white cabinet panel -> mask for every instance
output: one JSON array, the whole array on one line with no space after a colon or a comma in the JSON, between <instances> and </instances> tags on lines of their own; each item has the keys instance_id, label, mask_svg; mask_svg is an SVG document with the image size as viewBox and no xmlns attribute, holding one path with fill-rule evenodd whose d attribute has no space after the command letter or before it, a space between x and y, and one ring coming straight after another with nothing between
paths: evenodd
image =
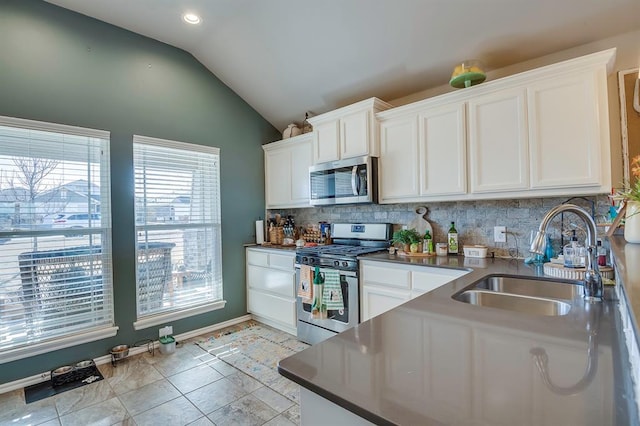
<instances>
[{"instance_id":1,"label":"white cabinet panel","mask_svg":"<svg viewBox=\"0 0 640 426\"><path fill-rule=\"evenodd\" d=\"M290 333L295 333L296 321L295 292L296 288L294 262L295 252L276 252L253 248L246 248L246 255L247 310L270 325Z\"/></svg>"},{"instance_id":2,"label":"white cabinet panel","mask_svg":"<svg viewBox=\"0 0 640 426\"><path fill-rule=\"evenodd\" d=\"M310 207L309 174L308 170L313 161L312 135L309 133L262 146L265 153L265 199L267 208Z\"/></svg>"},{"instance_id":3,"label":"white cabinet panel","mask_svg":"<svg viewBox=\"0 0 640 426\"><path fill-rule=\"evenodd\" d=\"M369 153L369 143L370 111L365 110L346 115L341 118L340 136L341 144L341 158L348 158L366 155Z\"/></svg>"},{"instance_id":4,"label":"white cabinet panel","mask_svg":"<svg viewBox=\"0 0 640 426\"><path fill-rule=\"evenodd\" d=\"M379 157L379 145L377 121L374 114L392 106L376 98L371 98L308 119L313 126L314 142L313 157L315 164L368 155Z\"/></svg>"},{"instance_id":5,"label":"white cabinet panel","mask_svg":"<svg viewBox=\"0 0 640 426\"><path fill-rule=\"evenodd\" d=\"M535 188L547 188L596 185L600 182L600 118L598 114L598 105L596 82L593 72L586 72L561 78L551 79L530 85L527 92L529 125L529 137L531 148L532 179L531 186Z\"/></svg>"},{"instance_id":6,"label":"white cabinet panel","mask_svg":"<svg viewBox=\"0 0 640 426\"><path fill-rule=\"evenodd\" d=\"M295 255L284 255L269 253L269 266L272 268L278 268L291 273L294 269Z\"/></svg>"},{"instance_id":7,"label":"white cabinet panel","mask_svg":"<svg viewBox=\"0 0 640 426\"><path fill-rule=\"evenodd\" d=\"M313 126L315 135L314 144L314 162L319 163L338 160L340 157L340 152L339 148L340 142L340 120L333 120L328 122L316 124Z\"/></svg>"},{"instance_id":8,"label":"white cabinet panel","mask_svg":"<svg viewBox=\"0 0 640 426\"><path fill-rule=\"evenodd\" d=\"M486 95L473 98L469 101L469 134L471 185L471 193L510 191L527 189L529 185L529 164L525 104L525 93L524 88L518 88L514 90L504 90Z\"/></svg>"},{"instance_id":9,"label":"white cabinet panel","mask_svg":"<svg viewBox=\"0 0 640 426\"><path fill-rule=\"evenodd\" d=\"M417 118L414 114L384 121L380 123L380 198L382 202L389 202L406 198L414 198L419 196L419 177L421 168L418 147L418 125Z\"/></svg>"},{"instance_id":10,"label":"white cabinet panel","mask_svg":"<svg viewBox=\"0 0 640 426\"><path fill-rule=\"evenodd\" d=\"M426 270L416 270L412 271L411 280L411 287L413 291L422 292L422 293L431 291L460 277L467 274L468 271L444 269L445 268L422 268Z\"/></svg>"},{"instance_id":11,"label":"white cabinet panel","mask_svg":"<svg viewBox=\"0 0 640 426\"><path fill-rule=\"evenodd\" d=\"M427 196L459 194L466 193L467 184L466 169L466 137L465 106L462 102L441 107L429 109L419 114L419 138L421 170L420 177L420 194Z\"/></svg>"},{"instance_id":12,"label":"white cabinet panel","mask_svg":"<svg viewBox=\"0 0 640 426\"><path fill-rule=\"evenodd\" d=\"M257 290L248 289L248 309L251 313L271 319L274 319L282 323L291 327L296 327L296 320L297 322L295 299L291 299L263 293Z\"/></svg>"},{"instance_id":13,"label":"white cabinet panel","mask_svg":"<svg viewBox=\"0 0 640 426\"><path fill-rule=\"evenodd\" d=\"M294 276L290 273L283 271L249 265L247 268L247 279L249 284L249 288L266 291L290 298L294 297L295 280Z\"/></svg>"},{"instance_id":14,"label":"white cabinet panel","mask_svg":"<svg viewBox=\"0 0 640 426\"><path fill-rule=\"evenodd\" d=\"M410 291L394 290L366 285L362 287L361 299L362 305L362 313L361 311L362 322L388 311L410 299L411 295Z\"/></svg>"},{"instance_id":15,"label":"white cabinet panel","mask_svg":"<svg viewBox=\"0 0 640 426\"><path fill-rule=\"evenodd\" d=\"M395 265L387 263L382 263L378 266L367 264L363 265L362 270L362 281L368 284L380 284L388 287L392 287L404 289L410 289L411 283L411 271Z\"/></svg>"}]
</instances>

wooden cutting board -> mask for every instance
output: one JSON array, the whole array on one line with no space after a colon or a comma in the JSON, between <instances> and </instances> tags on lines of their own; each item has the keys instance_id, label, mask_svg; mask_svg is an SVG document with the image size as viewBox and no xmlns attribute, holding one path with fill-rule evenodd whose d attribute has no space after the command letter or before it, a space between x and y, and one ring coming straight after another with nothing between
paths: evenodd
<instances>
[{"instance_id":1,"label":"wooden cutting board","mask_svg":"<svg viewBox=\"0 0 640 426\"><path fill-rule=\"evenodd\" d=\"M415 212L416 216L410 221L408 225L408 229L415 229L420 235L424 235L427 229L433 238L433 230L431 225L426 218L428 211L427 207L421 206L417 207Z\"/></svg>"}]
</instances>

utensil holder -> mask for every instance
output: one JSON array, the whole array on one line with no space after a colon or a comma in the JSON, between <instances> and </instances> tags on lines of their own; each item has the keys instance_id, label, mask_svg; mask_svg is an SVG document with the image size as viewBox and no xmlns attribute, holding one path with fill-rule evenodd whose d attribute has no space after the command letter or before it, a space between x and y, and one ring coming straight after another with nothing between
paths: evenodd
<instances>
[{"instance_id":1,"label":"utensil holder","mask_svg":"<svg viewBox=\"0 0 640 426\"><path fill-rule=\"evenodd\" d=\"M284 231L282 227L273 227L269 229L269 235L271 244L277 245L281 245L283 244L284 236Z\"/></svg>"}]
</instances>

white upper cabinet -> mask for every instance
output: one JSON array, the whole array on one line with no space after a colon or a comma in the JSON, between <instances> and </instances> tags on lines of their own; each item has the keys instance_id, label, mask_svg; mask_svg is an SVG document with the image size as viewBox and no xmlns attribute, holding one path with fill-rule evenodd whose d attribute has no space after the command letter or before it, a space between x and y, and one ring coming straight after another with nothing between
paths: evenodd
<instances>
[{"instance_id":1,"label":"white upper cabinet","mask_svg":"<svg viewBox=\"0 0 640 426\"><path fill-rule=\"evenodd\" d=\"M429 108L419 114L419 139L421 172L420 177L420 194L424 196L433 196L457 194L465 194L467 189L466 158L465 107L462 102L439 107Z\"/></svg>"},{"instance_id":2,"label":"white upper cabinet","mask_svg":"<svg viewBox=\"0 0 640 426\"><path fill-rule=\"evenodd\" d=\"M312 164L312 133L302 135L269 144L263 145L265 156L265 192L266 208L279 208L310 207L309 174L309 168Z\"/></svg>"},{"instance_id":3,"label":"white upper cabinet","mask_svg":"<svg viewBox=\"0 0 640 426\"><path fill-rule=\"evenodd\" d=\"M380 203L513 198L539 196L570 196L609 193L611 185L611 151L608 109L607 78L615 58L615 48L525 72L385 111L376 115L380 128Z\"/></svg>"},{"instance_id":4,"label":"white upper cabinet","mask_svg":"<svg viewBox=\"0 0 640 426\"><path fill-rule=\"evenodd\" d=\"M380 201L385 202L400 202L454 194L466 194L466 153L465 130L465 109L464 102L441 106L428 107L415 113L395 115L380 115Z\"/></svg>"},{"instance_id":5,"label":"white upper cabinet","mask_svg":"<svg viewBox=\"0 0 640 426\"><path fill-rule=\"evenodd\" d=\"M597 74L592 71L586 71L534 83L527 88L529 127L529 136L531 148L531 188L540 188L598 186L602 178L601 155L601 133L602 121Z\"/></svg>"},{"instance_id":6,"label":"white upper cabinet","mask_svg":"<svg viewBox=\"0 0 640 426\"><path fill-rule=\"evenodd\" d=\"M420 170L418 140L418 120L416 114L411 114L380 121L380 144L381 152L379 164L380 179L379 184L380 201L385 202L407 199L413 199L420 196L419 177Z\"/></svg>"},{"instance_id":7,"label":"white upper cabinet","mask_svg":"<svg viewBox=\"0 0 640 426\"><path fill-rule=\"evenodd\" d=\"M314 164L367 155L379 157L379 147L378 128L374 113L388 109L392 106L376 98L371 98L324 114L313 117L308 120L313 127L313 156Z\"/></svg>"},{"instance_id":8,"label":"white upper cabinet","mask_svg":"<svg viewBox=\"0 0 640 426\"><path fill-rule=\"evenodd\" d=\"M523 87L510 90L502 90L485 95L471 98L468 103L469 107L469 120L468 124L470 160L469 164L471 183L471 193L509 191L527 189L529 184L529 162L527 136L525 91Z\"/></svg>"}]
</instances>

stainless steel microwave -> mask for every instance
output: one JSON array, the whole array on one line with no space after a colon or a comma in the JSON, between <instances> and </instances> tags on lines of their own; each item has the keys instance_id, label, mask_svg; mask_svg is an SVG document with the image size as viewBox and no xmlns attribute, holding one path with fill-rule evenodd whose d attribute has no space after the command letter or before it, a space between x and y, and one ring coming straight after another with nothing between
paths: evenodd
<instances>
[{"instance_id":1,"label":"stainless steel microwave","mask_svg":"<svg viewBox=\"0 0 640 426\"><path fill-rule=\"evenodd\" d=\"M309 168L310 190L310 205L350 204L361 203L377 203L377 175L378 171L377 158L366 156L318 164Z\"/></svg>"}]
</instances>

